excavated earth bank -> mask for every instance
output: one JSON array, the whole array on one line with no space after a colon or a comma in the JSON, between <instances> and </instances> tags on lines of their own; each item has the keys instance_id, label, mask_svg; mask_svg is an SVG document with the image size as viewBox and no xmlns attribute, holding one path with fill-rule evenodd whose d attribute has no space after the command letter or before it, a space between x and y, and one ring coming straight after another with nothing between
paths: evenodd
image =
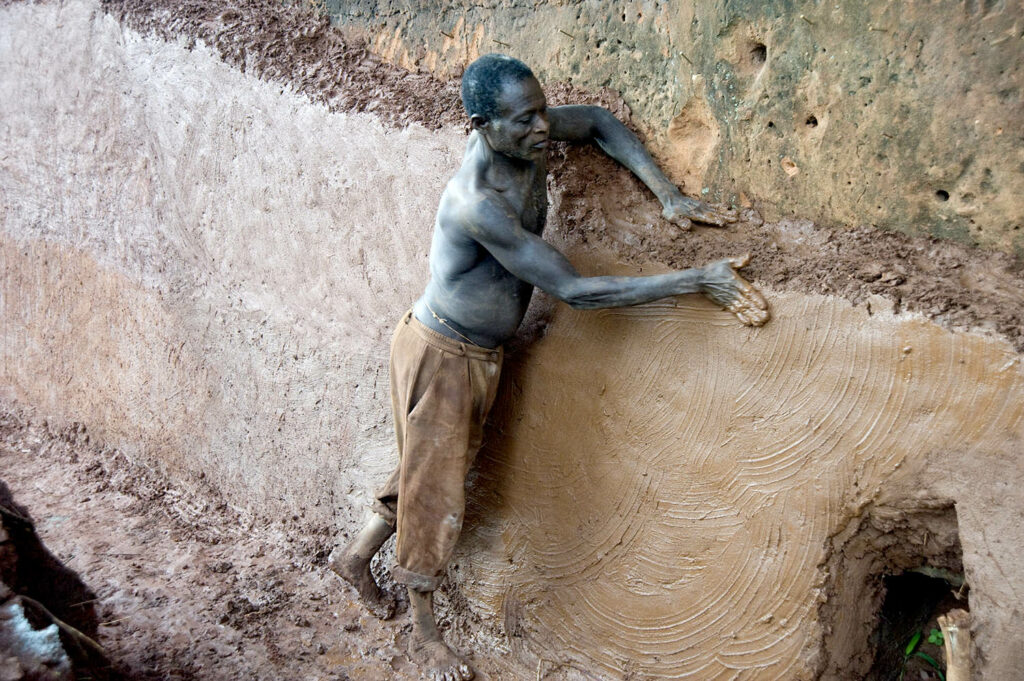
<instances>
[{"instance_id":1,"label":"excavated earth bank","mask_svg":"<svg viewBox=\"0 0 1024 681\"><path fill-rule=\"evenodd\" d=\"M751 211L735 228L678 234L661 222L656 203L630 176L590 149L564 148L552 152L550 238L585 272L645 273L752 250L751 275L771 296L776 319L763 330L748 330L698 298L593 314L572 312L541 295L510 361L475 481L464 541L450 572L443 612L451 634L493 678L856 678L868 672L885 576L916 567L965 572L982 679L1002 679L1021 667L1022 508L1024 277L1012 257L865 228L823 229L799 218L762 224ZM177 544L182 571L191 553L226 550L233 565L259 540L287 569L247 572L245 578L284 580L284 591L333 594L316 566L333 540L358 526L369 488L385 474L393 459L384 398L388 330L423 285L432 209L464 143L454 85L388 67L311 12L264 3L92 3L8 4L2 8L4 157L0 163L3 203L4 397L56 425L85 424L100 448L90 455L129 492L147 489L133 466L150 465L196 499L219 499L255 518L289 517L286 534L305 536L298 550L268 531ZM197 638L213 641L190 673L207 678L215 658L238 653L238 638L286 596L266 584L226 613L230 631L207 619L193 620L171 648ZM378 678L408 663L390 648L372 660L311 602L304 616L337 666L356 678ZM253 671L301 656L282 624L258 634L270 653L254 653ZM553 102L602 101L627 121L629 112L613 93L585 94L556 83L547 87ZM239 521L200 507L214 535ZM98 577L116 584L136 579L129 562ZM132 625L174 636L174 627L156 618ZM346 600L335 604L353 622L359 612ZM155 590L171 574L148 575ZM130 656L131 640L114 640Z\"/></svg>"},{"instance_id":2,"label":"excavated earth bank","mask_svg":"<svg viewBox=\"0 0 1024 681\"><path fill-rule=\"evenodd\" d=\"M862 222L905 233L938 235L1009 252L1024 253L1024 205L1016 198L1024 193L1019 131L1024 127L1024 58L1019 1L893 2L883 1L793 3L787 0L689 0L685 2L580 0L538 3L527 0L462 0L410 4L402 0L324 0L333 19L347 31L366 38L373 52L396 64L442 74L456 74L478 54L501 49L530 62L545 81L565 80L584 88L612 87L621 92L675 180L718 200L743 201L744 195L760 202L762 213L773 221L794 213L831 226Z\"/></svg>"},{"instance_id":3,"label":"excavated earth bank","mask_svg":"<svg viewBox=\"0 0 1024 681\"><path fill-rule=\"evenodd\" d=\"M745 251L759 255L748 270L755 278L783 289L838 295L858 304L872 294L885 295L899 309L915 310L954 328L986 328L1005 334L1019 351L1024 350L1024 263L1012 256L930 238L914 238L855 224L842 229L823 229L806 220L790 219L775 223L746 222L726 232L698 229L699 238L681 239L669 225L662 224L658 204L630 173L594 149L558 148L552 162L551 192L563 197L564 236L603 242L628 262L653 261L680 268ZM357 42L346 42L323 15L307 11L281 12L274 2L188 2L168 4L143 0L105 0L103 6L133 28L169 39L199 40L215 49L223 60L261 77L280 81L334 111L371 112L381 121L399 128L414 122L429 129L465 126L456 79L441 82L431 76L390 66ZM558 82L544 84L551 104L598 103L610 109L629 124L629 107L612 91L589 93Z\"/></svg>"}]
</instances>

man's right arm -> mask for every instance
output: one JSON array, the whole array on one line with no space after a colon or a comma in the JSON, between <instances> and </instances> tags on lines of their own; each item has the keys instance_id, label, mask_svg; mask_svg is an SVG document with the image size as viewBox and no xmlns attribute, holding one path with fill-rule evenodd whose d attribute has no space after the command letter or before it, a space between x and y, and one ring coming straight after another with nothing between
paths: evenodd
<instances>
[{"instance_id":1,"label":"man's right arm","mask_svg":"<svg viewBox=\"0 0 1024 681\"><path fill-rule=\"evenodd\" d=\"M711 266L642 277L604 276L582 277L563 255L538 236L522 228L517 216L500 197L484 195L465 211L462 221L470 235L479 243L506 269L520 279L540 288L577 309L609 308L635 305L674 295L699 292L709 294L715 301L737 314L744 323L759 326L767 320L766 304L757 291L736 275L725 261ZM734 308L737 304L745 311L743 316Z\"/></svg>"}]
</instances>

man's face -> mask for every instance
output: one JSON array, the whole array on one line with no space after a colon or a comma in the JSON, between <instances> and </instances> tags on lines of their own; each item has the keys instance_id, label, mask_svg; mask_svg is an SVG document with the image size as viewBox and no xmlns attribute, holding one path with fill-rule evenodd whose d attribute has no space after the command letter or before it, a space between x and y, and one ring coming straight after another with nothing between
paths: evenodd
<instances>
[{"instance_id":1,"label":"man's face","mask_svg":"<svg viewBox=\"0 0 1024 681\"><path fill-rule=\"evenodd\" d=\"M529 78L519 81L509 80L505 81L497 99L499 114L481 128L494 150L515 158L535 161L544 157L548 143L548 123L545 97L538 81L534 78Z\"/></svg>"}]
</instances>

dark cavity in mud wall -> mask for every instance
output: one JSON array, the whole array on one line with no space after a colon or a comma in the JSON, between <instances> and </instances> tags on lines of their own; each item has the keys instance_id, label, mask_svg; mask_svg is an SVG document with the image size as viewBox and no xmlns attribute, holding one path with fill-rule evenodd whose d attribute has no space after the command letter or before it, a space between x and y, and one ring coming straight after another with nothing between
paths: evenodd
<instances>
[{"instance_id":1,"label":"dark cavity in mud wall","mask_svg":"<svg viewBox=\"0 0 1024 681\"><path fill-rule=\"evenodd\" d=\"M927 642L931 629L940 630L936 618L955 609L969 610L969 588L965 581L956 510L952 502L943 500L873 507L833 539L830 554L824 566L825 583L819 617L823 635L819 672L821 680L862 679L869 681L894 681L905 678L940 678L925 657L906 654L909 644L944 667L942 646Z\"/></svg>"}]
</instances>

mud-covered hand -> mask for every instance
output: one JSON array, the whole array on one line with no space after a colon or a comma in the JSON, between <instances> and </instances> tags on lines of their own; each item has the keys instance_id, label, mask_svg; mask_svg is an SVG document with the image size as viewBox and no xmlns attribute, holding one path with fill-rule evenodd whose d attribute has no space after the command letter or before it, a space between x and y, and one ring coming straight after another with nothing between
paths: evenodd
<instances>
[{"instance_id":1,"label":"mud-covered hand","mask_svg":"<svg viewBox=\"0 0 1024 681\"><path fill-rule=\"evenodd\" d=\"M767 303L759 291L735 271L749 264L750 254L736 258L731 258L712 263L702 268L703 276L701 287L705 295L717 304L734 314L744 325L757 327L762 326L771 318Z\"/></svg>"},{"instance_id":2,"label":"mud-covered hand","mask_svg":"<svg viewBox=\"0 0 1024 681\"><path fill-rule=\"evenodd\" d=\"M718 205L713 205L687 197L676 191L673 196L663 203L663 217L685 230L690 230L692 221L709 225L721 227L737 222L738 218L737 211Z\"/></svg>"}]
</instances>

